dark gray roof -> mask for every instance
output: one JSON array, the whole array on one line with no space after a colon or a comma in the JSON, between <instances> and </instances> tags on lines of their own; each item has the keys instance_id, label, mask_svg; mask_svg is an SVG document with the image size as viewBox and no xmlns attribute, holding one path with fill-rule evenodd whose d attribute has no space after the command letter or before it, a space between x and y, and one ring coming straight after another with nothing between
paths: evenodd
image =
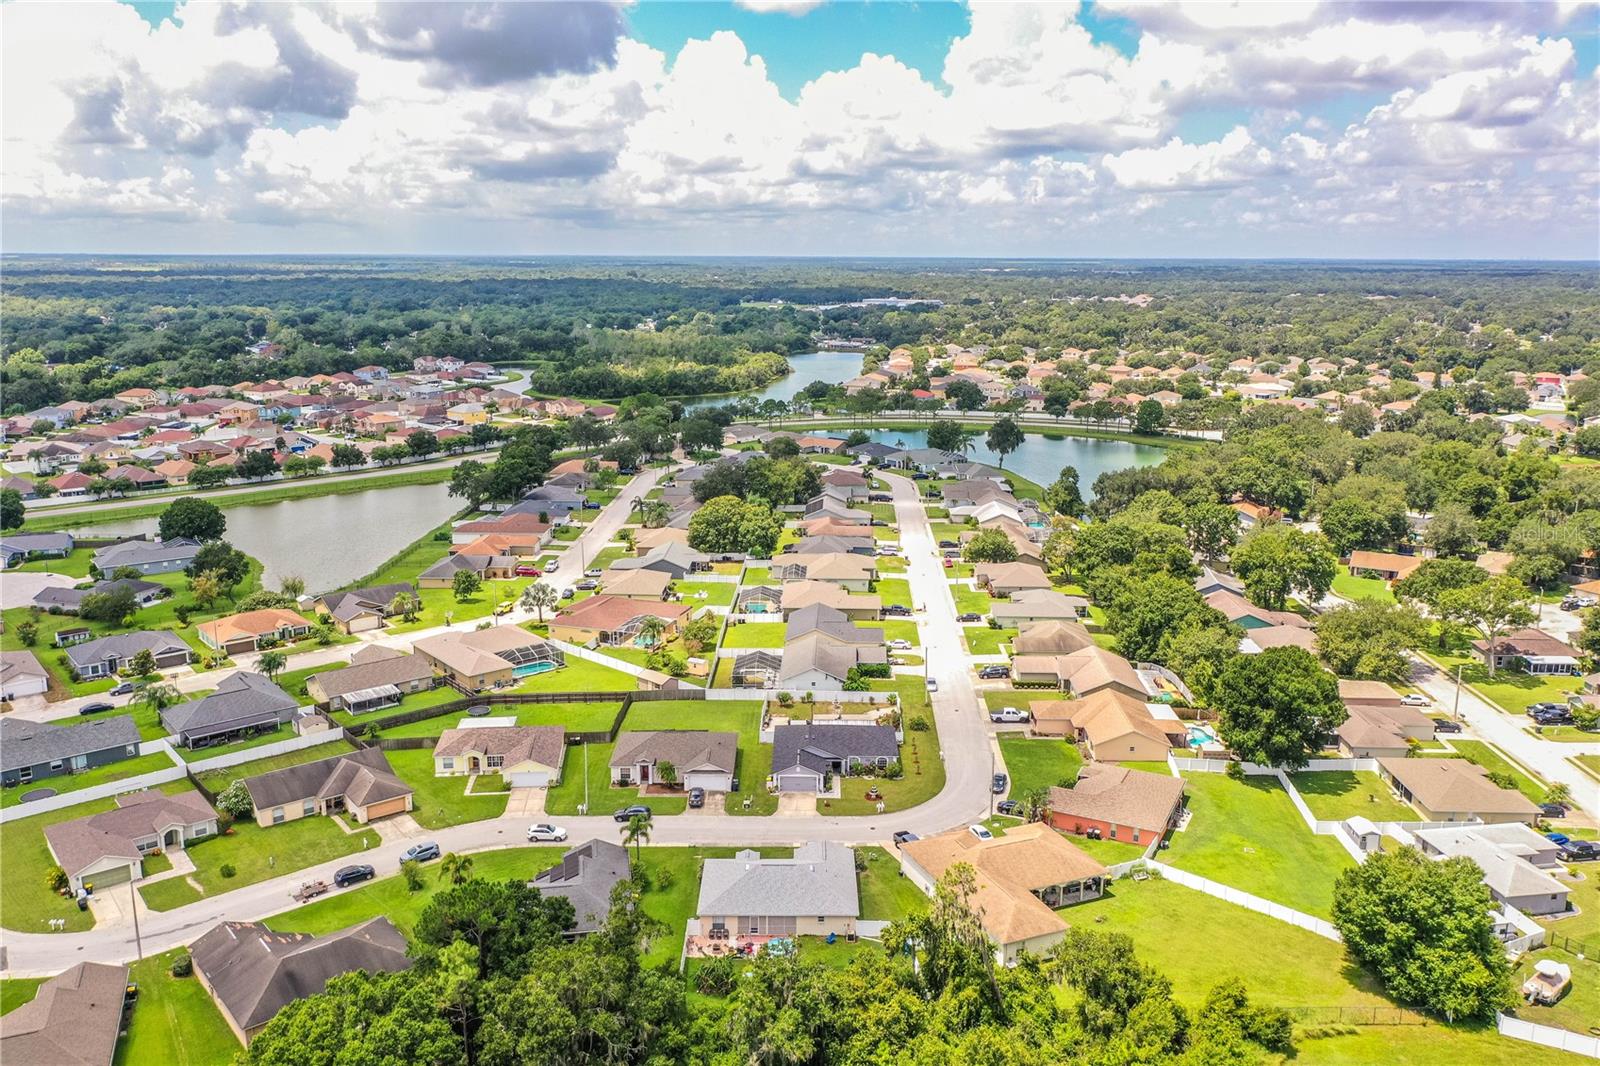
<instances>
[{"instance_id":1,"label":"dark gray roof","mask_svg":"<svg viewBox=\"0 0 1600 1066\"><path fill-rule=\"evenodd\" d=\"M409 583L400 582L374 586L342 592L328 593L321 598L329 614L340 621L347 621L361 613L372 611L385 613L390 603L402 592L411 593L415 591Z\"/></svg>"},{"instance_id":2,"label":"dark gray roof","mask_svg":"<svg viewBox=\"0 0 1600 1066\"><path fill-rule=\"evenodd\" d=\"M837 723L806 723L777 726L774 731L773 752L773 772L777 773L798 765L820 772L825 770L828 762L842 760L852 757L867 760L882 758L898 758L898 745L893 728L886 726Z\"/></svg>"},{"instance_id":3,"label":"dark gray roof","mask_svg":"<svg viewBox=\"0 0 1600 1066\"><path fill-rule=\"evenodd\" d=\"M11 770L118 747L137 746L140 741L139 731L130 716L120 715L68 727L45 722L31 722L8 717L0 718L0 769Z\"/></svg>"},{"instance_id":4,"label":"dark gray roof","mask_svg":"<svg viewBox=\"0 0 1600 1066\"><path fill-rule=\"evenodd\" d=\"M189 950L197 971L203 975L217 1000L240 1028L249 1031L267 1023L288 1003L321 993L330 979L353 971L398 972L411 968L405 937L383 916L322 936L273 932L260 923L222 922L193 943Z\"/></svg>"},{"instance_id":5,"label":"dark gray roof","mask_svg":"<svg viewBox=\"0 0 1600 1066\"><path fill-rule=\"evenodd\" d=\"M84 598L90 595L110 593L125 588L141 599L164 591L166 587L157 583L131 578L97 582L86 588L48 587L34 596L32 603L48 610L52 606L75 610L80 607Z\"/></svg>"},{"instance_id":6,"label":"dark gray roof","mask_svg":"<svg viewBox=\"0 0 1600 1066\"><path fill-rule=\"evenodd\" d=\"M388 656L357 662L353 659L351 666L314 675L317 686L324 698L329 699L366 689L386 685L399 685L429 678L434 674L432 664L422 656L395 652Z\"/></svg>"},{"instance_id":7,"label":"dark gray roof","mask_svg":"<svg viewBox=\"0 0 1600 1066\"><path fill-rule=\"evenodd\" d=\"M566 898L572 903L575 913L575 923L571 931L577 933L591 933L602 924L609 912L612 891L618 883L629 878L630 868L627 849L615 843L596 839L568 850L558 865L536 874L529 884L546 895Z\"/></svg>"},{"instance_id":8,"label":"dark gray roof","mask_svg":"<svg viewBox=\"0 0 1600 1066\"><path fill-rule=\"evenodd\" d=\"M135 631L127 633L114 634L68 647L65 652L70 663L80 670L88 664L101 662L107 658L129 659L142 650L150 650L156 657L175 650L188 650L190 646L170 631Z\"/></svg>"},{"instance_id":9,"label":"dark gray roof","mask_svg":"<svg viewBox=\"0 0 1600 1066\"><path fill-rule=\"evenodd\" d=\"M861 628L856 626L842 610L820 603L814 603L793 612L790 616L785 628L785 644L815 632L820 633L838 643L854 645L881 645L885 642L883 628Z\"/></svg>"},{"instance_id":10,"label":"dark gray roof","mask_svg":"<svg viewBox=\"0 0 1600 1066\"><path fill-rule=\"evenodd\" d=\"M899 454L901 450L892 446L877 442L868 442L863 444L847 447L845 450L847 454L878 459L882 459Z\"/></svg>"},{"instance_id":11,"label":"dark gray roof","mask_svg":"<svg viewBox=\"0 0 1600 1066\"><path fill-rule=\"evenodd\" d=\"M193 559L200 546L198 541L186 537L162 542L128 541L98 549L93 556L94 566L103 573L110 573L120 566L173 561L187 562Z\"/></svg>"},{"instance_id":12,"label":"dark gray roof","mask_svg":"<svg viewBox=\"0 0 1600 1066\"><path fill-rule=\"evenodd\" d=\"M10 553L72 550L75 542L71 534L65 533L42 532L40 533L13 533L0 538L0 550Z\"/></svg>"},{"instance_id":13,"label":"dark gray roof","mask_svg":"<svg viewBox=\"0 0 1600 1066\"><path fill-rule=\"evenodd\" d=\"M9 1066L107 1066L112 1062L121 1027L123 1001L129 972L126 966L84 962L75 965L41 985L31 1001L6 1014L0 1038L0 1058Z\"/></svg>"},{"instance_id":14,"label":"dark gray roof","mask_svg":"<svg viewBox=\"0 0 1600 1066\"><path fill-rule=\"evenodd\" d=\"M423 579L453 578L455 573L464 570L469 570L480 573L486 569L491 557L479 555L467 555L458 553L446 556L422 572L419 576Z\"/></svg>"},{"instance_id":15,"label":"dark gray roof","mask_svg":"<svg viewBox=\"0 0 1600 1066\"><path fill-rule=\"evenodd\" d=\"M240 670L222 681L212 695L166 708L161 713L162 722L175 733L196 736L220 733L272 720L287 722L298 706L297 701L262 674Z\"/></svg>"},{"instance_id":16,"label":"dark gray roof","mask_svg":"<svg viewBox=\"0 0 1600 1066\"><path fill-rule=\"evenodd\" d=\"M875 553L873 537L848 537L833 535L816 535L802 538L783 553L778 562L791 556L797 556L836 553L854 553L871 555Z\"/></svg>"},{"instance_id":17,"label":"dark gray roof","mask_svg":"<svg viewBox=\"0 0 1600 1066\"><path fill-rule=\"evenodd\" d=\"M672 763L681 777L688 772L706 767L730 773L736 768L738 734L731 732L713 732L693 730L659 730L650 731L625 732L618 735L610 763L614 767L632 766L641 761Z\"/></svg>"},{"instance_id":18,"label":"dark gray roof","mask_svg":"<svg viewBox=\"0 0 1600 1066\"><path fill-rule=\"evenodd\" d=\"M274 771L245 779L245 786L257 811L299 802L309 798L328 798L344 795L350 803L361 806L411 793L412 789L394 773L381 749L372 747Z\"/></svg>"}]
</instances>

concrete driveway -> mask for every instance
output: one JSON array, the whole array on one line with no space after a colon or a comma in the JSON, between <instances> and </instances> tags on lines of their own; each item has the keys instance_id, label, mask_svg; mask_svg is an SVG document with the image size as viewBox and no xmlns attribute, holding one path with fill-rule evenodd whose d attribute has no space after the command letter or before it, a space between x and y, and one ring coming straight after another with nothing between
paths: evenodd
<instances>
[{"instance_id":1,"label":"concrete driveway","mask_svg":"<svg viewBox=\"0 0 1600 1066\"><path fill-rule=\"evenodd\" d=\"M523 787L511 789L504 817L534 820L540 819L545 815L548 790L544 788Z\"/></svg>"}]
</instances>

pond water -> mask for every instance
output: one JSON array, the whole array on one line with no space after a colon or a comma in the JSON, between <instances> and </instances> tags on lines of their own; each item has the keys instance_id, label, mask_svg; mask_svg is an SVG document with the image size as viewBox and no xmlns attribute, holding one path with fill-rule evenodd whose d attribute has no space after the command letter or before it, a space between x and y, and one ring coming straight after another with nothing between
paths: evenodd
<instances>
[{"instance_id":1,"label":"pond water","mask_svg":"<svg viewBox=\"0 0 1600 1066\"><path fill-rule=\"evenodd\" d=\"M238 506L225 509L228 542L263 562L265 586L276 591L282 578L295 574L303 579L310 594L332 590L359 579L450 518L462 505L448 496L448 483L376 488L365 492L305 498L257 506ZM86 535L155 534L157 521L153 518L85 527Z\"/></svg>"},{"instance_id":2,"label":"pond water","mask_svg":"<svg viewBox=\"0 0 1600 1066\"><path fill-rule=\"evenodd\" d=\"M1080 487L1085 499L1093 498L1092 485L1101 473L1158 464L1165 458L1167 449L1120 440L1067 436L1060 440L1050 440L1039 434L1028 433L1020 447L1006 457L1004 468L1043 486L1053 483L1064 466L1072 465L1078 470ZM874 442L912 449L927 447L926 429L879 429L866 431ZM975 461L999 467L998 457L983 443L984 427L972 427L981 430L968 456ZM821 431L843 436L844 430Z\"/></svg>"},{"instance_id":3,"label":"pond water","mask_svg":"<svg viewBox=\"0 0 1600 1066\"><path fill-rule=\"evenodd\" d=\"M862 352L815 352L794 355L787 357L792 369L790 374L762 390L740 393L735 396L723 396L699 400L687 405L689 410L719 406L737 398L759 401L773 399L790 401L805 387L816 381L838 384L861 375Z\"/></svg>"}]
</instances>

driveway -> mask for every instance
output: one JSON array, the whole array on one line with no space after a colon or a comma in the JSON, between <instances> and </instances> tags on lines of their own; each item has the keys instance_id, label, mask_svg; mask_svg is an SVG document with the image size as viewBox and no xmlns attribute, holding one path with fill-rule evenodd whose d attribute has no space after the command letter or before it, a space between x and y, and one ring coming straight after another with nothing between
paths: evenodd
<instances>
[{"instance_id":1,"label":"driveway","mask_svg":"<svg viewBox=\"0 0 1600 1066\"><path fill-rule=\"evenodd\" d=\"M511 788L504 817L531 820L537 820L543 817L546 812L546 806L548 791L544 788L521 787L523 788Z\"/></svg>"},{"instance_id":2,"label":"driveway","mask_svg":"<svg viewBox=\"0 0 1600 1066\"><path fill-rule=\"evenodd\" d=\"M803 792L784 792L779 794L776 817L814 817L818 815L817 798L814 794Z\"/></svg>"}]
</instances>

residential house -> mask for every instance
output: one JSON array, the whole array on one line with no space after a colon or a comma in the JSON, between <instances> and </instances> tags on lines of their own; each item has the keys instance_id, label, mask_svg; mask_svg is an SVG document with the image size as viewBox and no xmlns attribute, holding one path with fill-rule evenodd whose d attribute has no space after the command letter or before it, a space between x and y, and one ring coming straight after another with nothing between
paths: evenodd
<instances>
[{"instance_id":1,"label":"residential house","mask_svg":"<svg viewBox=\"0 0 1600 1066\"><path fill-rule=\"evenodd\" d=\"M873 594L852 594L838 584L822 580L788 581L782 586L779 608L785 621L804 608L817 604L823 605L844 614L851 621L873 621L879 619L882 605L880 596Z\"/></svg>"},{"instance_id":2,"label":"residential house","mask_svg":"<svg viewBox=\"0 0 1600 1066\"><path fill-rule=\"evenodd\" d=\"M238 670L220 682L213 694L164 708L160 713L161 722L179 742L192 749L228 742L255 734L274 731L291 720L299 709L297 701L263 674Z\"/></svg>"},{"instance_id":3,"label":"residential house","mask_svg":"<svg viewBox=\"0 0 1600 1066\"><path fill-rule=\"evenodd\" d=\"M197 791L169 795L154 791L141 791L116 796L114 809L44 827L45 840L53 859L66 872L72 892L82 889L86 883L102 889L142 878L142 859L147 854L185 848L191 841L215 835L218 831L218 814Z\"/></svg>"},{"instance_id":4,"label":"residential house","mask_svg":"<svg viewBox=\"0 0 1600 1066\"><path fill-rule=\"evenodd\" d=\"M1292 626L1308 628L1310 624L1305 618L1293 612L1268 610L1257 606L1238 594L1223 590L1216 590L1202 597L1207 605L1221 612L1228 621L1248 631L1258 629L1279 626Z\"/></svg>"},{"instance_id":5,"label":"residential house","mask_svg":"<svg viewBox=\"0 0 1600 1066\"><path fill-rule=\"evenodd\" d=\"M401 594L415 594L415 589L409 583L399 582L367 587L343 592L328 593L314 600L313 607L315 612L329 615L343 633L352 634L382 628L394 599Z\"/></svg>"},{"instance_id":6,"label":"residential house","mask_svg":"<svg viewBox=\"0 0 1600 1066\"><path fill-rule=\"evenodd\" d=\"M854 936L860 909L853 851L841 844L810 840L797 848L791 858L767 858L752 850L742 850L732 858L709 858L702 861L701 883L696 911L701 935L717 941L731 937Z\"/></svg>"},{"instance_id":7,"label":"residential house","mask_svg":"<svg viewBox=\"0 0 1600 1066\"><path fill-rule=\"evenodd\" d=\"M1041 956L1062 940L1067 926L1055 909L1100 897L1109 879L1105 867L1042 822L1009 828L1005 835L981 841L964 828L906 843L899 849L904 874L931 896L939 879L956 863L972 867L976 888L970 902L1002 965L1014 965L1023 953Z\"/></svg>"},{"instance_id":8,"label":"residential house","mask_svg":"<svg viewBox=\"0 0 1600 1066\"><path fill-rule=\"evenodd\" d=\"M626 598L650 601L662 601L667 595L673 581L671 574L658 570L645 569L623 570L607 569L598 580L604 594Z\"/></svg>"},{"instance_id":9,"label":"residential house","mask_svg":"<svg viewBox=\"0 0 1600 1066\"><path fill-rule=\"evenodd\" d=\"M1380 775L1405 799L1422 813L1424 820L1442 822L1468 822L1476 820L1486 823L1517 822L1533 824L1539 816L1538 808L1518 791L1499 787L1488 779L1486 770L1464 759L1434 759L1382 758L1378 760Z\"/></svg>"},{"instance_id":10,"label":"residential house","mask_svg":"<svg viewBox=\"0 0 1600 1066\"><path fill-rule=\"evenodd\" d=\"M451 532L452 543L456 545L470 544L485 536L517 536L521 542L533 545L535 550L541 549L549 543L551 526L548 522L542 521L535 514L505 514L499 516L466 521L453 526Z\"/></svg>"},{"instance_id":11,"label":"residential house","mask_svg":"<svg viewBox=\"0 0 1600 1066\"><path fill-rule=\"evenodd\" d=\"M805 537L785 547L779 559L774 560L774 564L796 561L820 555L841 553L861 555L871 558L877 554L876 541L870 536L864 535L848 536L816 535Z\"/></svg>"},{"instance_id":12,"label":"residential house","mask_svg":"<svg viewBox=\"0 0 1600 1066\"><path fill-rule=\"evenodd\" d=\"M618 735L610 762L611 784L621 788L675 783L685 789L701 788L710 793L730 793L737 764L738 734L733 732L713 732L693 730L625 731ZM670 764L673 771L672 781L663 781L662 764Z\"/></svg>"},{"instance_id":13,"label":"residential house","mask_svg":"<svg viewBox=\"0 0 1600 1066\"><path fill-rule=\"evenodd\" d=\"M566 743L565 731L559 726L523 726L494 724L495 720L466 718L457 727L444 730L433 750L435 777L499 774L513 788L541 788L560 783Z\"/></svg>"},{"instance_id":14,"label":"residential house","mask_svg":"<svg viewBox=\"0 0 1600 1066\"><path fill-rule=\"evenodd\" d=\"M451 554L421 572L416 583L420 589L439 588L452 589L456 573L470 570L482 580L509 580L515 577L515 569L523 563L517 555L462 553Z\"/></svg>"},{"instance_id":15,"label":"residential house","mask_svg":"<svg viewBox=\"0 0 1600 1066\"><path fill-rule=\"evenodd\" d=\"M709 556L688 547L687 543L668 542L658 545L641 556L627 557L615 560L611 565L612 570L654 570L667 574L675 581L684 579L696 571L708 569L711 561Z\"/></svg>"},{"instance_id":16,"label":"residential house","mask_svg":"<svg viewBox=\"0 0 1600 1066\"><path fill-rule=\"evenodd\" d=\"M265 643L289 643L310 633L313 624L294 611L278 608L267 608L230 615L196 625L196 634L203 643L228 655L257 651Z\"/></svg>"},{"instance_id":17,"label":"residential house","mask_svg":"<svg viewBox=\"0 0 1600 1066\"><path fill-rule=\"evenodd\" d=\"M406 695L431 689L435 683L433 663L423 656L410 654L375 644L367 644L354 653L350 666L312 675L305 680L306 692L317 704L331 709L362 713L398 705Z\"/></svg>"},{"instance_id":18,"label":"residential house","mask_svg":"<svg viewBox=\"0 0 1600 1066\"><path fill-rule=\"evenodd\" d=\"M1245 591L1244 583L1232 575L1220 572L1208 567L1202 567L1200 573L1194 580L1195 588L1203 597L1218 591L1226 591L1243 598Z\"/></svg>"},{"instance_id":19,"label":"residential house","mask_svg":"<svg viewBox=\"0 0 1600 1066\"><path fill-rule=\"evenodd\" d=\"M1137 770L1107 762L1094 762L1083 767L1073 787L1052 787L1049 791L1049 812L1045 820L1055 829L1080 836L1097 829L1102 838L1146 846L1176 826L1183 812L1185 781L1180 777Z\"/></svg>"},{"instance_id":20,"label":"residential house","mask_svg":"<svg viewBox=\"0 0 1600 1066\"><path fill-rule=\"evenodd\" d=\"M884 768L899 758L899 743L894 729L890 726L807 722L777 726L774 730L772 773L768 783L781 792L824 793L827 789L827 778L847 775L863 767Z\"/></svg>"},{"instance_id":21,"label":"residential house","mask_svg":"<svg viewBox=\"0 0 1600 1066\"><path fill-rule=\"evenodd\" d=\"M616 885L632 878L628 849L614 842L595 839L568 850L558 864L535 875L527 884L544 895L565 898L572 904L575 916L574 923L567 931L569 938L586 935L599 929L609 915L612 896Z\"/></svg>"},{"instance_id":22,"label":"residential house","mask_svg":"<svg viewBox=\"0 0 1600 1066\"><path fill-rule=\"evenodd\" d=\"M550 635L554 639L584 646L613 645L646 646L643 629L646 618L659 618L665 626L654 642L665 645L675 639L692 614L693 608L690 604L646 601L602 593L577 602L559 612L550 622Z\"/></svg>"},{"instance_id":23,"label":"residential house","mask_svg":"<svg viewBox=\"0 0 1600 1066\"><path fill-rule=\"evenodd\" d=\"M1075 700L1034 701L1030 705L1035 717L1035 732L1045 735L1062 735L1082 745L1090 758L1104 762L1135 761L1164 762L1175 748L1181 749L1186 744L1187 730L1183 723L1175 718L1157 718L1142 698L1133 696L1114 686L1106 686Z\"/></svg>"},{"instance_id":24,"label":"residential house","mask_svg":"<svg viewBox=\"0 0 1600 1066\"><path fill-rule=\"evenodd\" d=\"M112 1066L126 1015L129 968L125 966L81 961L39 985L31 999L9 1010L0 1026L0 1060L11 1066Z\"/></svg>"},{"instance_id":25,"label":"residential house","mask_svg":"<svg viewBox=\"0 0 1600 1066\"><path fill-rule=\"evenodd\" d=\"M30 650L20 649L15 651L0 652L0 700L15 700L30 696L42 695L49 690L49 674L47 669Z\"/></svg>"},{"instance_id":26,"label":"residential house","mask_svg":"<svg viewBox=\"0 0 1600 1066\"><path fill-rule=\"evenodd\" d=\"M844 612L818 602L791 612L786 624L782 672L778 680L786 687L805 690L842 688L852 666L887 663L887 653L882 628L856 626Z\"/></svg>"},{"instance_id":27,"label":"residential house","mask_svg":"<svg viewBox=\"0 0 1600 1066\"><path fill-rule=\"evenodd\" d=\"M86 771L138 756L140 740L139 731L130 716L119 715L74 726L22 720L11 717L0 718L0 785L8 787Z\"/></svg>"},{"instance_id":28,"label":"residential house","mask_svg":"<svg viewBox=\"0 0 1600 1066\"><path fill-rule=\"evenodd\" d=\"M1269 522L1281 520L1283 514L1275 509L1246 500L1235 500L1230 505L1239 515L1239 524L1243 529L1248 530Z\"/></svg>"},{"instance_id":29,"label":"residential house","mask_svg":"<svg viewBox=\"0 0 1600 1066\"><path fill-rule=\"evenodd\" d=\"M66 652L69 667L82 680L114 676L124 670L141 651L150 651L158 669L167 669L188 664L194 656L189 645L170 631L134 631L110 635L72 645Z\"/></svg>"},{"instance_id":30,"label":"residential house","mask_svg":"<svg viewBox=\"0 0 1600 1066\"><path fill-rule=\"evenodd\" d=\"M413 806L413 789L393 772L381 748L371 747L281 769L243 779L250 796L258 826L266 827L320 814L333 815L345 812L362 825L379 818L411 811Z\"/></svg>"},{"instance_id":31,"label":"residential house","mask_svg":"<svg viewBox=\"0 0 1600 1066\"><path fill-rule=\"evenodd\" d=\"M1400 580L1410 575L1427 560L1421 557L1362 550L1351 551L1347 565L1349 573L1353 576L1374 576L1390 582Z\"/></svg>"},{"instance_id":32,"label":"residential house","mask_svg":"<svg viewBox=\"0 0 1600 1066\"><path fill-rule=\"evenodd\" d=\"M1346 697L1344 701L1348 712L1348 718L1336 728L1335 733L1340 751L1351 758L1402 758L1407 755L1412 743L1432 740L1434 736L1434 721L1415 709L1397 702L1363 702Z\"/></svg>"},{"instance_id":33,"label":"residential house","mask_svg":"<svg viewBox=\"0 0 1600 1066\"><path fill-rule=\"evenodd\" d=\"M873 557L850 553L829 552L796 556L787 554L781 555L772 561L771 575L782 582L806 580L831 582L851 592L867 592L879 574ZM816 537L804 540L818 540L826 538Z\"/></svg>"},{"instance_id":34,"label":"residential house","mask_svg":"<svg viewBox=\"0 0 1600 1066\"><path fill-rule=\"evenodd\" d=\"M1534 675L1581 675L1581 653L1566 642L1535 628L1524 628L1502 636L1492 643L1485 640L1474 640L1471 645L1486 664L1492 664L1493 668L1515 670Z\"/></svg>"},{"instance_id":35,"label":"residential house","mask_svg":"<svg viewBox=\"0 0 1600 1066\"><path fill-rule=\"evenodd\" d=\"M1012 655L1068 655L1094 645L1094 639L1083 625L1074 621L1049 620L1022 623L1018 635L1011 641Z\"/></svg>"},{"instance_id":36,"label":"residential house","mask_svg":"<svg viewBox=\"0 0 1600 1066\"><path fill-rule=\"evenodd\" d=\"M325 935L277 932L258 922L221 922L195 941L189 948L196 978L213 999L232 1031L246 1046L286 1005L322 992L331 979L351 972L396 973L411 968L406 937L385 917L379 916Z\"/></svg>"},{"instance_id":37,"label":"residential house","mask_svg":"<svg viewBox=\"0 0 1600 1066\"><path fill-rule=\"evenodd\" d=\"M6 568L30 559L43 558L65 558L74 550L75 542L71 533L11 533L0 538L0 560Z\"/></svg>"},{"instance_id":38,"label":"residential house","mask_svg":"<svg viewBox=\"0 0 1600 1066\"><path fill-rule=\"evenodd\" d=\"M1495 900L1530 915L1554 915L1568 911L1570 887L1551 874L1565 870L1558 857L1551 854L1552 842L1522 823L1419 829L1413 834L1424 854L1439 859L1462 857L1472 860L1483 873L1483 881Z\"/></svg>"},{"instance_id":39,"label":"residential house","mask_svg":"<svg viewBox=\"0 0 1600 1066\"><path fill-rule=\"evenodd\" d=\"M564 654L552 644L516 626L506 625L468 632L450 631L415 641L412 648L442 673L448 682L464 692L473 693L512 685L521 678L565 665Z\"/></svg>"},{"instance_id":40,"label":"residential house","mask_svg":"<svg viewBox=\"0 0 1600 1066\"><path fill-rule=\"evenodd\" d=\"M979 563L974 570L976 588L987 590L997 596L1008 597L1027 590L1050 590L1052 582L1041 567L1024 563L1009 562L1005 563Z\"/></svg>"},{"instance_id":41,"label":"residential house","mask_svg":"<svg viewBox=\"0 0 1600 1066\"><path fill-rule=\"evenodd\" d=\"M1088 616L1089 602L1084 597L1065 594L1048 588L1026 588L1015 591L1008 600L997 601L991 604L989 615L1003 627L1019 627L1024 624L1045 621L1076 621Z\"/></svg>"},{"instance_id":42,"label":"residential house","mask_svg":"<svg viewBox=\"0 0 1600 1066\"><path fill-rule=\"evenodd\" d=\"M867 478L854 470L835 468L823 474L821 478L821 484L830 488L843 491L848 500L864 499L868 496L870 485Z\"/></svg>"},{"instance_id":43,"label":"residential house","mask_svg":"<svg viewBox=\"0 0 1600 1066\"><path fill-rule=\"evenodd\" d=\"M186 570L192 563L200 547L199 541L188 538L175 538L168 541L129 540L99 549L92 554L92 567L100 573L110 575L121 569L130 567L145 575L180 572Z\"/></svg>"},{"instance_id":44,"label":"residential house","mask_svg":"<svg viewBox=\"0 0 1600 1066\"><path fill-rule=\"evenodd\" d=\"M1143 701L1148 695L1146 688L1132 664L1120 656L1094 645L1066 655L1024 655L1013 657L1012 676L1017 683L1055 685L1080 698L1104 688L1113 688Z\"/></svg>"},{"instance_id":45,"label":"residential house","mask_svg":"<svg viewBox=\"0 0 1600 1066\"><path fill-rule=\"evenodd\" d=\"M33 605L51 613L78 614L85 598L92 595L105 595L125 590L131 594L137 607L145 607L171 595L171 590L165 585L135 579L126 578L98 582L79 588L52 586L40 590L32 600Z\"/></svg>"},{"instance_id":46,"label":"residential house","mask_svg":"<svg viewBox=\"0 0 1600 1066\"><path fill-rule=\"evenodd\" d=\"M1245 654L1257 654L1268 649L1288 646L1297 647L1310 653L1317 654L1315 633L1308 625L1277 625L1250 629L1240 637L1239 650Z\"/></svg>"}]
</instances>

